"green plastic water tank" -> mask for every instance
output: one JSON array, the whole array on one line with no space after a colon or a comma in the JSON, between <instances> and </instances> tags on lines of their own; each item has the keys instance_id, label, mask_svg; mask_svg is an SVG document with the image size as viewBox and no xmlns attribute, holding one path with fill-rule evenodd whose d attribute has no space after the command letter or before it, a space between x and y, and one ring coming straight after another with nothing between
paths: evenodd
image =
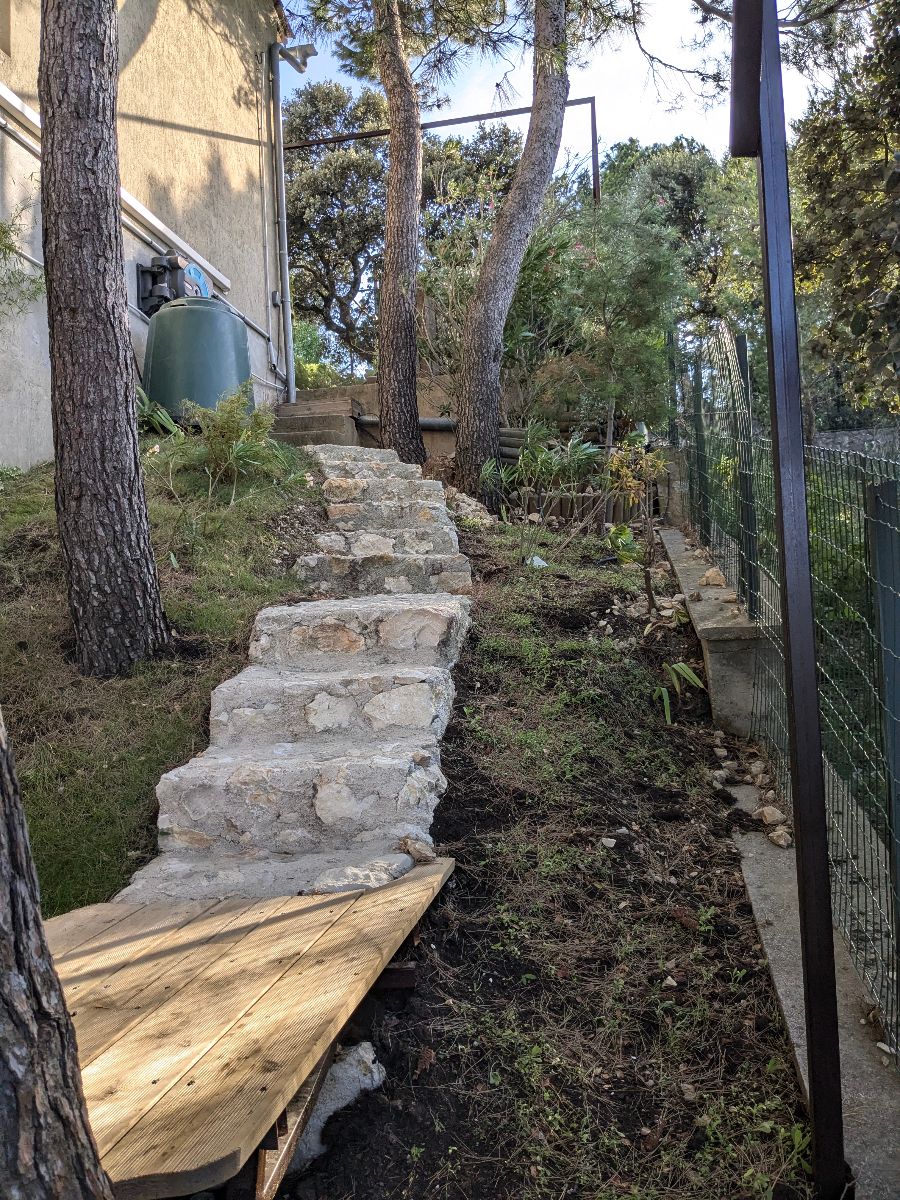
<instances>
[{"instance_id":1,"label":"green plastic water tank","mask_svg":"<svg viewBox=\"0 0 900 1200\"><path fill-rule=\"evenodd\" d=\"M150 322L143 375L143 387L150 400L160 404L176 419L180 419L184 400L189 400L204 408L214 408L222 397L233 392L251 377L247 329L244 322L219 300L189 297L167 303L153 315Z\"/></svg>"}]
</instances>

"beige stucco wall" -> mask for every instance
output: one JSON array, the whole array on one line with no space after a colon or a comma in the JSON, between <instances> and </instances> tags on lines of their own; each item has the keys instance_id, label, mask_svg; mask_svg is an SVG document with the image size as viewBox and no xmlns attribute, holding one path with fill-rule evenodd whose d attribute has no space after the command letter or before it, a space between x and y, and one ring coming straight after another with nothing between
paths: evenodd
<instances>
[{"instance_id":1,"label":"beige stucco wall","mask_svg":"<svg viewBox=\"0 0 900 1200\"><path fill-rule=\"evenodd\" d=\"M274 5L267 0L119 0L120 28L119 148L122 186L232 282L226 298L279 343L279 313L269 305L277 281L266 49L277 36ZM6 320L0 328L0 463L27 466L52 456L45 310L39 302L23 317ZM12 0L8 56L0 50L0 80L36 110L40 0ZM31 205L31 232L22 246L39 259L38 162L0 131L0 216L6 217L23 200ZM267 338L250 331L251 359L259 400L277 397ZM139 237L125 231L126 276L131 304L136 303L136 263L148 262L156 251ZM146 322L132 312L132 328L140 359L146 338Z\"/></svg>"}]
</instances>

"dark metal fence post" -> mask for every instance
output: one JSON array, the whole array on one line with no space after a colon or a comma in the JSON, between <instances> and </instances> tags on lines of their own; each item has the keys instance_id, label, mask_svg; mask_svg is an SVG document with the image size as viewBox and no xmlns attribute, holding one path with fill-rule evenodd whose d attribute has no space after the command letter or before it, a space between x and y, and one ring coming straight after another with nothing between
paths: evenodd
<instances>
[{"instance_id":1,"label":"dark metal fence post","mask_svg":"<svg viewBox=\"0 0 900 1200\"><path fill-rule=\"evenodd\" d=\"M893 897L894 930L896 941L900 945L900 486L894 478L869 485L867 492L867 519L869 548L875 595L874 607L881 653L881 695L884 699L882 718L887 790L886 802L888 843ZM900 1005L900 972L895 981L898 1007Z\"/></svg>"},{"instance_id":2,"label":"dark metal fence post","mask_svg":"<svg viewBox=\"0 0 900 1200\"><path fill-rule=\"evenodd\" d=\"M703 545L710 545L711 529L709 508L710 502L710 494L709 467L706 442L706 432L703 405L702 355L699 349L693 364L692 396L695 442L697 489L697 512L695 517Z\"/></svg>"},{"instance_id":3,"label":"dark metal fence post","mask_svg":"<svg viewBox=\"0 0 900 1200\"><path fill-rule=\"evenodd\" d=\"M741 382L741 408L734 411L734 434L738 452L738 467L740 506L740 535L741 581L749 616L754 619L759 615L759 575L757 518L753 486L752 419L747 337L739 334L734 340Z\"/></svg>"},{"instance_id":4,"label":"dark metal fence post","mask_svg":"<svg viewBox=\"0 0 900 1200\"><path fill-rule=\"evenodd\" d=\"M786 131L781 70L777 0L736 0L733 11L733 64L732 153L759 157L758 166L778 543L782 581L781 600L790 753L806 1024L810 1111L813 1131L812 1162L818 1200L843 1200L850 1194L844 1151L840 1059L822 741L820 721L803 438L798 332L792 253ZM761 84L754 77L761 42Z\"/></svg>"}]
</instances>

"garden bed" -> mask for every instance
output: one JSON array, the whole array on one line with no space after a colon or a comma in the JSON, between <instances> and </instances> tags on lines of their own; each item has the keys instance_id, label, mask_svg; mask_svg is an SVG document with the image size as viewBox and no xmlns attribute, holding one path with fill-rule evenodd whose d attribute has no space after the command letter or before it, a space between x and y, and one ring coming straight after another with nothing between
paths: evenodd
<instances>
[{"instance_id":1,"label":"garden bed","mask_svg":"<svg viewBox=\"0 0 900 1200\"><path fill-rule=\"evenodd\" d=\"M804 1167L807 1127L789 1050L730 831L751 823L710 780L718 759L705 694L691 688L669 727L653 692L666 678L664 663L699 664L699 650L689 626L673 621L645 633L641 569L595 564L608 553L595 542L580 540L559 554L549 532L540 551L552 568L541 570L514 567L518 536L503 528L467 534L464 547L479 578L471 639L456 672L458 699L442 752L450 787L437 812L434 833L442 851L457 857L457 873L425 921L417 947L420 986L412 997L388 994L353 1031L370 1035L389 1074L385 1085L333 1119L325 1132L332 1149L284 1193L293 1200L537 1200L557 1198L668 1200L798 1200L811 1194ZM672 591L665 572L657 571L657 588Z\"/></svg>"}]
</instances>

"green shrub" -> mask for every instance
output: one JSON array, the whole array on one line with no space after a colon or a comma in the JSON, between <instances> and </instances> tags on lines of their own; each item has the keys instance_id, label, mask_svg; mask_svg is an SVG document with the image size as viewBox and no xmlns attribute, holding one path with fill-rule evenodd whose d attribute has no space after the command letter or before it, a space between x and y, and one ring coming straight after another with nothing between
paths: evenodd
<instances>
[{"instance_id":1,"label":"green shrub","mask_svg":"<svg viewBox=\"0 0 900 1200\"><path fill-rule=\"evenodd\" d=\"M202 467L208 477L210 495L222 484L231 484L232 496L239 480L255 478L279 479L290 473L291 465L286 449L269 436L275 416L271 409L252 409L252 384L248 381L233 393L220 399L215 409L206 409L189 402L184 404L184 420L195 428L194 435L185 439L183 457L184 464Z\"/></svg>"}]
</instances>

